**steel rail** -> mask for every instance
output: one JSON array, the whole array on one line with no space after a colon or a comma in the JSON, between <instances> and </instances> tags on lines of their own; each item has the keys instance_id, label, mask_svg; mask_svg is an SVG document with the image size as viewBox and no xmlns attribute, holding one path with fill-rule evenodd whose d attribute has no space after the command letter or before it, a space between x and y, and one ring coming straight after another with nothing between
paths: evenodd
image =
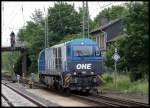
<instances>
[{"instance_id":1,"label":"steel rail","mask_svg":"<svg viewBox=\"0 0 150 108\"><path fill-rule=\"evenodd\" d=\"M144 103L131 100L121 99L114 98L106 96L99 95L95 95L96 97L106 99L112 101L121 103L125 105L134 106L138 106L145 107L150 106L146 103Z\"/></svg>"},{"instance_id":2,"label":"steel rail","mask_svg":"<svg viewBox=\"0 0 150 108\"><path fill-rule=\"evenodd\" d=\"M95 98L91 97L87 96L89 97L85 96L75 95L73 93L73 96L78 98L81 99L88 100L86 101L92 102L98 105L103 106L109 106L116 107L123 106L123 105L119 103L115 103L101 98ZM127 106L127 105L126 104L126 106Z\"/></svg>"},{"instance_id":3,"label":"steel rail","mask_svg":"<svg viewBox=\"0 0 150 108\"><path fill-rule=\"evenodd\" d=\"M90 97L78 95L72 94L71 95L75 97L84 99L88 101L96 103L98 105L113 106L113 107L122 106L130 107L131 106L138 106L145 107L150 106L148 104L144 103L131 100L119 99L105 96L92 94L91 95ZM34 84L32 85L37 86L42 88L46 88L44 87L43 87L39 85L38 86L38 82L34 82Z\"/></svg>"},{"instance_id":4,"label":"steel rail","mask_svg":"<svg viewBox=\"0 0 150 108\"><path fill-rule=\"evenodd\" d=\"M135 106L147 107L150 106L146 103L139 102L131 100L121 99L114 98L106 96L99 95L93 94L91 94L91 96L86 97L88 96L84 96L72 94L70 95L73 96L77 98L81 98L88 101L96 103L98 105L103 106L101 105L106 106L114 106L112 107L121 106L128 106L126 107ZM46 88L41 86L37 83L39 82L34 82L34 84L32 85L37 86L42 88ZM29 81L27 80L27 78L25 82Z\"/></svg>"},{"instance_id":5,"label":"steel rail","mask_svg":"<svg viewBox=\"0 0 150 108\"><path fill-rule=\"evenodd\" d=\"M2 93L1 96L2 94L2 96L10 107L14 107L14 105L8 100L6 96Z\"/></svg>"},{"instance_id":6,"label":"steel rail","mask_svg":"<svg viewBox=\"0 0 150 108\"><path fill-rule=\"evenodd\" d=\"M14 91L18 94L25 98L33 103L38 106L39 106L43 107L42 106L46 107L45 104L42 103L32 98L32 97L22 93L18 90L16 90L13 86L12 88L9 84L8 86L7 83L1 83L3 84L9 88Z\"/></svg>"}]
</instances>

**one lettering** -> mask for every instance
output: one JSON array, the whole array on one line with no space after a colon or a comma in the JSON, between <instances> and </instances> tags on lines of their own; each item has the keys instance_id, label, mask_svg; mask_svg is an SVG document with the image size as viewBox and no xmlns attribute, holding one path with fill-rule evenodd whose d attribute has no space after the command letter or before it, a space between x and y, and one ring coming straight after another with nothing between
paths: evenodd
<instances>
[{"instance_id":1,"label":"one lettering","mask_svg":"<svg viewBox=\"0 0 150 108\"><path fill-rule=\"evenodd\" d=\"M76 67L76 69L91 69L91 65L93 64L77 64Z\"/></svg>"}]
</instances>

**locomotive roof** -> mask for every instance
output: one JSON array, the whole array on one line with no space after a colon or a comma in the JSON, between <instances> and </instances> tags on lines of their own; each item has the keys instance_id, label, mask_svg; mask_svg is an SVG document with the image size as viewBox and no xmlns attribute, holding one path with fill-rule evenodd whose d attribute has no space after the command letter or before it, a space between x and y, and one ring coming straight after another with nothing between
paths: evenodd
<instances>
[{"instance_id":1,"label":"locomotive roof","mask_svg":"<svg viewBox=\"0 0 150 108\"><path fill-rule=\"evenodd\" d=\"M87 38L80 38L76 39L73 39L64 43L55 45L50 48L54 48L67 45L96 45L96 42L91 39Z\"/></svg>"},{"instance_id":2,"label":"locomotive roof","mask_svg":"<svg viewBox=\"0 0 150 108\"><path fill-rule=\"evenodd\" d=\"M54 48L56 47L63 46L66 44L64 43L60 43L62 44L58 44L51 47L51 48L55 47Z\"/></svg>"},{"instance_id":3,"label":"locomotive roof","mask_svg":"<svg viewBox=\"0 0 150 108\"><path fill-rule=\"evenodd\" d=\"M75 45L96 45L96 42L88 38L80 38L78 39L74 39L70 41L66 42L66 44Z\"/></svg>"}]
</instances>

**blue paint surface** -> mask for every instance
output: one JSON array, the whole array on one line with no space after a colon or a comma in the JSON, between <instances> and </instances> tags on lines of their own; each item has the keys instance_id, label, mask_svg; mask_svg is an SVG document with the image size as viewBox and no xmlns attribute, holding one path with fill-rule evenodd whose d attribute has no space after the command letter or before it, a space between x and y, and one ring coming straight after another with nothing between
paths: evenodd
<instances>
[{"instance_id":1,"label":"blue paint surface","mask_svg":"<svg viewBox=\"0 0 150 108\"><path fill-rule=\"evenodd\" d=\"M86 45L96 45L96 42L88 38L82 38L78 39L74 39L65 43L67 43L67 45L83 45L80 43L84 43Z\"/></svg>"},{"instance_id":2,"label":"blue paint surface","mask_svg":"<svg viewBox=\"0 0 150 108\"><path fill-rule=\"evenodd\" d=\"M95 51L97 50L95 50L97 46L96 42L88 38L81 38L79 39L74 39L70 41L66 42L64 42L66 43L61 45L58 47L63 47L61 46L65 45L67 49L66 55L67 53L66 58L67 58L65 62L66 66L65 64L65 72L69 72L71 71L68 66L74 62L84 62L82 61L87 62L85 61L90 62L97 62L97 60L100 64L102 61L102 56L95 56ZM72 51L73 53L73 51L72 47L77 45L80 46L80 45L91 46L93 47L92 52L93 50L93 55L89 56L85 56L81 57L77 56L78 57L73 56ZM38 64L38 71L40 72L44 72L45 70L45 49L44 49L39 53Z\"/></svg>"},{"instance_id":3,"label":"blue paint surface","mask_svg":"<svg viewBox=\"0 0 150 108\"><path fill-rule=\"evenodd\" d=\"M39 53L38 62L38 70L39 72L44 71L45 71L45 49L44 49Z\"/></svg>"}]
</instances>

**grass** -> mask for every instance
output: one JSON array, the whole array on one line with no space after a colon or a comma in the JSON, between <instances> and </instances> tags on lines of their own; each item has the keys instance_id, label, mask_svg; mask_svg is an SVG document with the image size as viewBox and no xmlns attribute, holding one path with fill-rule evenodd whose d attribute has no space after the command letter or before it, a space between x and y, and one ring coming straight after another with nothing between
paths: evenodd
<instances>
[{"instance_id":1,"label":"grass","mask_svg":"<svg viewBox=\"0 0 150 108\"><path fill-rule=\"evenodd\" d=\"M11 75L11 72L7 70L2 70L1 74L2 73L4 75Z\"/></svg>"},{"instance_id":2,"label":"grass","mask_svg":"<svg viewBox=\"0 0 150 108\"><path fill-rule=\"evenodd\" d=\"M130 92L134 92L139 93L137 92L144 93L148 93L148 81L144 81L140 80L138 81L133 83L132 86L127 90Z\"/></svg>"},{"instance_id":3,"label":"grass","mask_svg":"<svg viewBox=\"0 0 150 108\"><path fill-rule=\"evenodd\" d=\"M115 79L113 74L105 73L102 75L102 77L104 81L104 83L101 88L103 89L107 89L108 87L108 89L117 90L124 92L135 93L142 93L147 94L148 92L148 85L149 85L147 80L139 80L135 82L131 82L129 76L127 75L117 75L116 79L116 83L115 84Z\"/></svg>"}]
</instances>

